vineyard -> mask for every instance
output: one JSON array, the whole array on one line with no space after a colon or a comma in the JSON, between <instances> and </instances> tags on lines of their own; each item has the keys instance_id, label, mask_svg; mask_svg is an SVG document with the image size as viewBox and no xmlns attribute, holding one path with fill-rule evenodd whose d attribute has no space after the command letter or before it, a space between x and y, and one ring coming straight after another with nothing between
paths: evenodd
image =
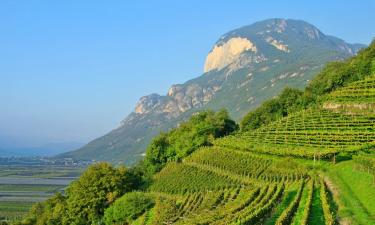
<instances>
[{"instance_id":1,"label":"vineyard","mask_svg":"<svg viewBox=\"0 0 375 225\"><path fill-rule=\"evenodd\" d=\"M354 82L351 84L332 93L326 97L326 101L323 107L331 110L337 112L349 114L375 115L375 75L360 81Z\"/></svg>"},{"instance_id":2,"label":"vineyard","mask_svg":"<svg viewBox=\"0 0 375 225\"><path fill-rule=\"evenodd\" d=\"M332 93L328 96L328 100L331 102L342 103L370 103L374 104L375 98L375 76L371 76L363 80L351 83L351 84Z\"/></svg>"},{"instance_id":3,"label":"vineyard","mask_svg":"<svg viewBox=\"0 0 375 225\"><path fill-rule=\"evenodd\" d=\"M155 183L151 186L149 191L154 195L157 200L155 207L149 212L145 214L138 220L139 224L244 224L306 224L315 215L311 215L311 207L314 191L319 191L318 197L321 201L322 219L327 224L332 224L333 214L328 204L326 185L321 177L310 174L307 167L290 159L281 157L273 157L221 147L214 146L203 148L193 154L180 163L171 163L155 176ZM153 218L146 220L145 217L150 217L151 213ZM280 203L286 207L279 208Z\"/></svg>"},{"instance_id":4,"label":"vineyard","mask_svg":"<svg viewBox=\"0 0 375 225\"><path fill-rule=\"evenodd\" d=\"M203 147L181 161L170 163L154 176L154 181L148 190L156 200L155 206L136 220L135 224L276 224L280 225L289 224L339 224L339 212L333 198L337 198L334 187L326 175L333 172L336 164L341 165L338 157L352 158L353 168L359 173L367 173L375 186L375 163L373 154L368 154L375 149L375 117L373 105L375 101L375 76L355 82L328 95L320 105L294 113L253 131L241 132L215 140L213 146ZM364 221L368 224L375 224L374 212L367 210L366 220L357 219L358 224ZM326 168L327 173L322 172L321 168Z\"/></svg>"},{"instance_id":5,"label":"vineyard","mask_svg":"<svg viewBox=\"0 0 375 225\"><path fill-rule=\"evenodd\" d=\"M223 113L216 117L207 117L206 123L201 123L202 117L194 117L196 123L185 123L171 133L162 134L151 144L141 165L150 170L137 170L140 168L121 168L115 169L104 163L91 167L90 173L83 176L90 181L73 183L77 185L83 183L89 187L92 183L97 183L95 190L113 182L106 179L100 169L112 171L115 181L124 176L123 171L129 173L128 181L118 185L122 187L126 184L139 181L140 189L130 189L113 203L107 204L116 196L116 191L111 190L105 195L100 193L102 200L101 205L110 205L104 212L104 217L89 224L123 224L146 225L178 224L197 225L225 225L229 224L242 225L323 225L346 224L375 224L375 94L375 77L370 77L361 81L353 82L324 96L317 97L317 101L311 106L293 111L282 117L277 117L257 128L237 130L235 122L227 124L229 116ZM57 207L63 197L59 196L44 208L53 209L48 216L67 211ZM88 224L74 221L76 213L67 224ZM82 195L87 194L87 189L77 186ZM87 202L83 202L82 207L86 207L95 197L90 197ZM231 132L224 132L226 125L233 128ZM73 195L75 205L78 197ZM98 173L94 180L91 175ZM99 206L94 212L98 215ZM69 187L67 191L74 194ZM43 222L39 224L56 224ZM68 195L67 204L71 200ZM217 121L214 127L212 121Z\"/></svg>"},{"instance_id":6,"label":"vineyard","mask_svg":"<svg viewBox=\"0 0 375 225\"><path fill-rule=\"evenodd\" d=\"M317 157L325 159L331 159L339 153L345 152L349 153L359 151L374 149L375 131L375 115L349 115L337 113L323 109L309 109L291 115L271 124L254 131L218 139L215 143L218 146L226 147L248 151L285 156L292 156L306 158L312 158Z\"/></svg>"}]
</instances>

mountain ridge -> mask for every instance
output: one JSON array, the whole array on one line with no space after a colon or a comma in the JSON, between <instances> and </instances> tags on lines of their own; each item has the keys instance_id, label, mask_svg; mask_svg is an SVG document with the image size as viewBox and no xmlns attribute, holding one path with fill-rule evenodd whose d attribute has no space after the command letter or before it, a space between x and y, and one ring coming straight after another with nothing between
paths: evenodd
<instances>
[{"instance_id":1,"label":"mountain ridge","mask_svg":"<svg viewBox=\"0 0 375 225\"><path fill-rule=\"evenodd\" d=\"M121 122L120 126L102 137L94 140L78 150L60 155L59 157L70 157L88 160L93 159L120 162L131 164L142 158L144 152L151 138L160 132L172 128L196 111L209 108L216 110L224 107L229 109L230 115L236 119L241 118L246 112L256 107L266 99L277 95L285 86L303 88L307 83L322 67L327 61L341 60L354 55L360 49L361 45L351 45L338 38L324 34L314 26L301 20L269 19L233 30L221 36L207 56L203 75L181 84L172 85L166 95L153 94L141 97L134 110ZM216 51L215 55L209 55Z\"/></svg>"}]
</instances>

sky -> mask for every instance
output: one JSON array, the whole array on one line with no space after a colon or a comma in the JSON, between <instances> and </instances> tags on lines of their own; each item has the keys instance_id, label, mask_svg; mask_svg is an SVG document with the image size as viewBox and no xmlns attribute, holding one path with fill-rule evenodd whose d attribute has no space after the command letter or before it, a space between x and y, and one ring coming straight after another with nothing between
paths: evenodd
<instances>
[{"instance_id":1,"label":"sky","mask_svg":"<svg viewBox=\"0 0 375 225\"><path fill-rule=\"evenodd\" d=\"M58 142L78 142L85 143L106 133L117 126L132 110L140 97L152 93L165 94L172 84L181 83L202 74L205 57L219 37L230 30L262 20L270 18L288 18L305 20L319 28L323 33L336 36L350 43L360 43L369 44L375 36L375 0L352 1L340 0L288 1L204 1L200 0L178 1L77 1L1 0L0 8L0 147L35 146Z\"/></svg>"}]
</instances>

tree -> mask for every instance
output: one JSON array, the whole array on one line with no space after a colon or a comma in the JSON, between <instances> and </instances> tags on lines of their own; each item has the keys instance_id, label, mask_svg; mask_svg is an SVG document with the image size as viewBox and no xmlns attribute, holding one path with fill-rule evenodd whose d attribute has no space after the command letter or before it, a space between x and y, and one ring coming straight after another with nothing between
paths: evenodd
<instances>
[{"instance_id":1,"label":"tree","mask_svg":"<svg viewBox=\"0 0 375 225\"><path fill-rule=\"evenodd\" d=\"M238 129L238 125L234 121L230 119L228 112L225 110L221 110L217 112L211 111L203 111L195 114L187 121L180 124L177 128L173 129L167 133L162 133L158 136L154 138L148 147L146 152L146 156L144 162L146 173L152 174L158 171L169 161L178 161L194 152L198 147L210 145L213 139L227 135Z\"/></svg>"},{"instance_id":2,"label":"tree","mask_svg":"<svg viewBox=\"0 0 375 225\"><path fill-rule=\"evenodd\" d=\"M67 208L68 218L71 224L91 224L100 220L104 213L104 209L125 193L132 190L135 185L133 176L126 168L122 167L117 169L113 167L108 163L98 163L91 166L81 175L79 179L73 182L66 190L67 196Z\"/></svg>"},{"instance_id":3,"label":"tree","mask_svg":"<svg viewBox=\"0 0 375 225\"><path fill-rule=\"evenodd\" d=\"M367 76L375 75L375 41L373 41L368 48L362 50L355 56L344 61L328 63L316 77L309 83L304 92L296 89L288 88L284 89L282 93L276 98L266 101L259 107L255 110L248 113L241 122L241 130L248 131L256 129L289 114L290 113L302 110L312 105L320 104L323 96L337 89L346 85L351 82L357 81L363 79Z\"/></svg>"},{"instance_id":4,"label":"tree","mask_svg":"<svg viewBox=\"0 0 375 225\"><path fill-rule=\"evenodd\" d=\"M288 113L292 111L296 111L306 107L307 103L303 101L303 92L297 89L285 88L281 94L275 98L264 102L262 105L255 110L250 112L245 116L241 122L241 128L243 131L247 131L256 129L260 127L278 119L284 116L288 115Z\"/></svg>"}]
</instances>

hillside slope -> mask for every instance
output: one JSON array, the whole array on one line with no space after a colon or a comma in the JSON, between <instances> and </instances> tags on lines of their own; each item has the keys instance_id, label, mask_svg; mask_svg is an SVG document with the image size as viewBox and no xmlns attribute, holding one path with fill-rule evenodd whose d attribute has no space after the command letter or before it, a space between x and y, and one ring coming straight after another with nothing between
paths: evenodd
<instances>
[{"instance_id":1,"label":"hillside slope","mask_svg":"<svg viewBox=\"0 0 375 225\"><path fill-rule=\"evenodd\" d=\"M302 88L308 83L327 61L340 60L354 55L362 45L350 45L339 39L324 34L311 24L297 20L271 19L252 24L229 32L221 37L216 43L207 57L204 68L204 74L183 84L173 85L165 96L154 94L142 97L132 113L123 120L120 126L106 135L91 142L78 150L61 155L61 157L70 157L88 160L103 160L128 163L133 163L141 158L151 138L163 130L167 130L173 127L196 111L208 108L215 110L222 108L227 108L233 118L238 119L250 110L256 107L264 101L278 94L286 86Z\"/></svg>"},{"instance_id":2,"label":"hillside slope","mask_svg":"<svg viewBox=\"0 0 375 225\"><path fill-rule=\"evenodd\" d=\"M290 105L286 108L288 115L274 118L257 128L237 130L233 129L222 136L213 134L226 131L223 121L235 125L226 112L205 112L196 114L188 121L169 133L162 134L151 143L145 159L132 168L114 167L104 162L91 165L80 178L69 186L65 194L57 194L45 202L36 204L20 225L43 224L132 224L136 225L183 224L238 224L242 225L253 224L311 224L318 225L349 224L375 224L375 115L373 110L375 85L375 41L369 47L361 51L354 57L339 63L330 63L311 81L297 100L292 96L293 101L307 101L306 107L300 108ZM148 170L158 164L161 158L165 163L156 170ZM175 157L176 151L182 152L188 151L181 157ZM274 101L285 101L279 96ZM207 129L213 132L204 133Z\"/></svg>"},{"instance_id":3,"label":"hillside slope","mask_svg":"<svg viewBox=\"0 0 375 225\"><path fill-rule=\"evenodd\" d=\"M366 107L361 107L361 103L371 104L375 103L373 96L375 89L375 75L364 80L358 81L337 90L324 98L323 103L304 111L296 113L252 132L242 133L219 139L214 146L201 148L180 163L170 163L159 173L155 175L153 183L146 194L157 200L155 206L136 220L133 224L333 224L337 223L364 224L375 224L375 206L372 201L375 197L375 155L366 153L375 153L375 114ZM324 109L329 102L338 101L343 105L357 106L354 113L351 107L344 107ZM350 182L353 178L357 182ZM349 160L353 156L354 160Z\"/></svg>"}]
</instances>

